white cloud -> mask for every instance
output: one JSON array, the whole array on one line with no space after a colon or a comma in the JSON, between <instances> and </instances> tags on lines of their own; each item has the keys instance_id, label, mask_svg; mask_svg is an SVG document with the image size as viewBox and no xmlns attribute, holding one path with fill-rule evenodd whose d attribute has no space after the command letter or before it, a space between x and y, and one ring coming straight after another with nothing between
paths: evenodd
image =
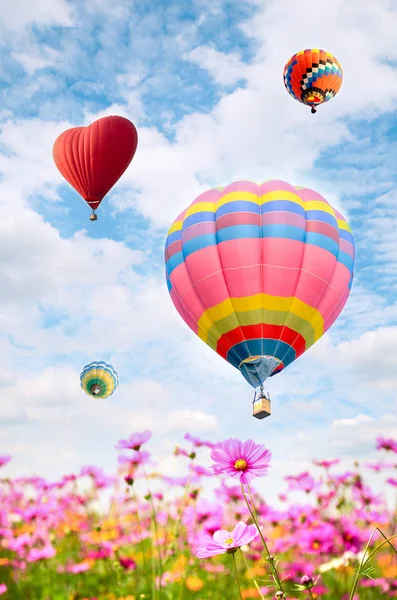
<instances>
[{"instance_id":1,"label":"white cloud","mask_svg":"<svg viewBox=\"0 0 397 600\"><path fill-rule=\"evenodd\" d=\"M236 83L245 76L245 66L238 55L234 53L227 53L220 52L211 47L200 46L194 49L185 55L186 60L189 60L195 63L201 68L207 70L217 83L224 85L230 85Z\"/></svg>"},{"instance_id":2,"label":"white cloud","mask_svg":"<svg viewBox=\"0 0 397 600\"><path fill-rule=\"evenodd\" d=\"M165 428L172 432L184 432L189 431L196 432L216 430L217 428L217 421L216 417L198 410L182 409L178 409L169 414L165 422Z\"/></svg>"},{"instance_id":3,"label":"white cloud","mask_svg":"<svg viewBox=\"0 0 397 600\"><path fill-rule=\"evenodd\" d=\"M28 0L0 0L0 10L2 25L8 28L16 31L20 31L26 26L32 24L50 26L54 26L59 25L64 26L68 26L72 25L72 13L70 4L63 0L41 0L37 2L32 2Z\"/></svg>"},{"instance_id":4,"label":"white cloud","mask_svg":"<svg viewBox=\"0 0 397 600\"><path fill-rule=\"evenodd\" d=\"M374 420L373 418L368 416L369 415L358 415L358 416L354 418L338 419L333 422L332 427L336 428L345 427L351 427L357 425L361 423L373 421Z\"/></svg>"}]
</instances>

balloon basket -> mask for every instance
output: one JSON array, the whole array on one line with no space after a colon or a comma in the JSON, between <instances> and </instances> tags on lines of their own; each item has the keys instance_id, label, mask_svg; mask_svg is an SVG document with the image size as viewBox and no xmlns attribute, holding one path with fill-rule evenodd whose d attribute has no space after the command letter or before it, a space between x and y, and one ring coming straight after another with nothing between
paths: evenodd
<instances>
[{"instance_id":1,"label":"balloon basket","mask_svg":"<svg viewBox=\"0 0 397 600\"><path fill-rule=\"evenodd\" d=\"M271 415L271 401L267 398L262 396L253 401L253 416L258 419L263 419Z\"/></svg>"}]
</instances>

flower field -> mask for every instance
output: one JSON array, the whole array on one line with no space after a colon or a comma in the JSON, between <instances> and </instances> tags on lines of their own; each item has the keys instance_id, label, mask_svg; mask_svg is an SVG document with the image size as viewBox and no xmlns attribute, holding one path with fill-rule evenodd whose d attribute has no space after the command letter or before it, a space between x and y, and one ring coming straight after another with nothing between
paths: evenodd
<instances>
[{"instance_id":1,"label":"flower field","mask_svg":"<svg viewBox=\"0 0 397 600\"><path fill-rule=\"evenodd\" d=\"M0 531L0 595L6 600L108 600L267 599L374 600L397 597L397 559L393 536L396 531L396 513L387 508L385 498L374 493L366 482L366 474L375 470L387 486L396 487L397 442L378 437L379 460L375 463L353 464L351 470L341 472L338 460L314 461L312 471L285 477L285 487L280 493L278 506L271 506L255 489L255 481L266 476L271 466L271 452L252 441L226 440L216 445L186 434L184 447L177 447L174 452L186 460L186 474L175 479L159 473L150 455L151 432L147 431L118 442L119 468L117 475L109 477L96 467L84 467L79 474L66 475L56 482L49 482L40 477L1 478ZM198 464L197 453L207 446L211 457L206 464ZM305 502L296 500L296 490L306 493ZM0 466L7 464L11 457L2 456ZM214 493L208 491L206 481L215 485Z\"/></svg>"}]
</instances>

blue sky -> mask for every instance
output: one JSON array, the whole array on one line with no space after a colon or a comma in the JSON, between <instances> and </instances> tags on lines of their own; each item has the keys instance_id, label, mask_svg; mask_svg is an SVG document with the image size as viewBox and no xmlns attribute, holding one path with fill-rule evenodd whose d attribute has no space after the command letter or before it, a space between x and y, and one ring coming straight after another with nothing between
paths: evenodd
<instances>
[{"instance_id":1,"label":"blue sky","mask_svg":"<svg viewBox=\"0 0 397 600\"><path fill-rule=\"evenodd\" d=\"M326 0L313 11L313 2L285 0L232 2L203 0L141 3L124 0L42 0L38 3L0 0L1 29L0 194L0 350L1 354L0 451L14 456L9 473L39 472L52 478L90 462L112 470L116 465L115 441L133 431L148 427L156 433L154 448L166 472L178 473L179 460L166 457L187 430L215 440L230 436L249 437L267 444L273 451L275 468L269 482L275 492L283 474L306 468L312 457L371 458L376 435L397 435L397 285L397 153L396 149L397 55L395 40L397 9L386 0L363 7L361 1ZM340 319L322 341L268 385L275 403L273 417L258 423L250 415L251 390L240 374L197 340L180 319L168 297L163 272L163 245L168 225L203 190L246 177L261 181L275 177L316 189L349 218L357 244L357 268L352 295ZM86 124L106 114L122 114L135 122L139 136L138 150L130 168L99 208L99 221L90 224L87 206L62 179L52 161L52 142L67 127ZM333 52L343 65L345 78L339 95L314 115L288 96L282 84L283 65L294 52L313 45ZM78 375L85 362L99 358L113 362L122 381L116 395L102 403L89 400L79 389Z\"/></svg>"}]
</instances>

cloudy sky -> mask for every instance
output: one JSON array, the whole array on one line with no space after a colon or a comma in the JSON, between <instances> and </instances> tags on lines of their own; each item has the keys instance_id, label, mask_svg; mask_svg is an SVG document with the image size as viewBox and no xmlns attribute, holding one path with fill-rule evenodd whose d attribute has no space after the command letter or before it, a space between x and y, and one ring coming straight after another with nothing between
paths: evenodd
<instances>
[{"instance_id":1,"label":"cloudy sky","mask_svg":"<svg viewBox=\"0 0 397 600\"><path fill-rule=\"evenodd\" d=\"M397 435L397 44L397 8L393 0L326 0L313 4L313 0L190 0L84 0L0 0L0 291L0 452L13 455L7 474L38 473L52 478L91 463L112 471L116 464L115 441L134 431L149 427L154 433L153 452L165 457L187 430L212 440L233 436L265 443L273 452L275 466L267 484L275 494L282 476L306 467L311 457L372 458L376 435ZM205 189L245 178L260 181L277 178L314 188L345 214L351 224L357 244L357 263L353 292L339 320L317 345L268 385L273 401L273 417L260 422L251 417L252 391L241 375L198 340L182 321L170 301L164 278L163 247L167 229L178 213ZM52 161L52 145L59 132L109 114L119 114L134 120L139 134L138 151L129 169L101 206L97 223L90 223L88 207L60 175ZM306 47L322 47L336 55L344 69L344 83L338 96L314 115L288 95L282 83L283 66L291 55ZM81 366L94 359L110 360L122 380L116 395L100 403L87 397L78 386ZM177 474L180 465L174 458L162 458L164 469Z\"/></svg>"}]
</instances>

